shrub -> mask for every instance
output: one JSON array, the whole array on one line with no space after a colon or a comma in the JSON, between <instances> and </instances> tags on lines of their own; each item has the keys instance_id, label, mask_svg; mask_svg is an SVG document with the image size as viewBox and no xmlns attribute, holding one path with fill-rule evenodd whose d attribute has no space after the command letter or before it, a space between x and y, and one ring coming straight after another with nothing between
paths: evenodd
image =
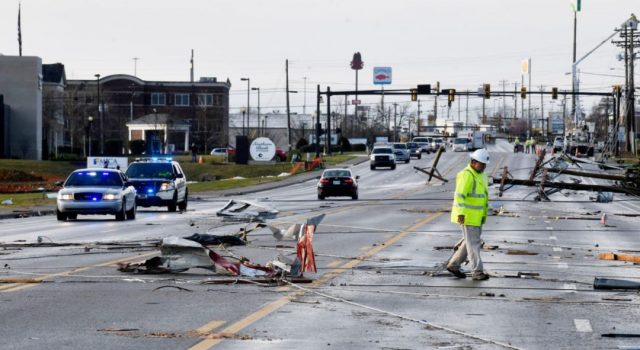
<instances>
[{"instance_id":1,"label":"shrub","mask_svg":"<svg viewBox=\"0 0 640 350\"><path fill-rule=\"evenodd\" d=\"M353 144L355 145L351 145L351 151L356 152L365 152L366 150L366 145L362 144Z\"/></svg>"},{"instance_id":2,"label":"shrub","mask_svg":"<svg viewBox=\"0 0 640 350\"><path fill-rule=\"evenodd\" d=\"M305 146L309 145L309 142L304 138L300 138L302 139L299 139L296 145L296 149L300 150L302 148Z\"/></svg>"},{"instance_id":3,"label":"shrub","mask_svg":"<svg viewBox=\"0 0 640 350\"><path fill-rule=\"evenodd\" d=\"M129 142L129 149L133 155L140 155L144 152L146 148L146 144L144 140L133 140Z\"/></svg>"},{"instance_id":4,"label":"shrub","mask_svg":"<svg viewBox=\"0 0 640 350\"><path fill-rule=\"evenodd\" d=\"M120 140L111 139L113 140L107 140L105 141L104 150L106 155L121 155L122 153L123 142Z\"/></svg>"}]
</instances>

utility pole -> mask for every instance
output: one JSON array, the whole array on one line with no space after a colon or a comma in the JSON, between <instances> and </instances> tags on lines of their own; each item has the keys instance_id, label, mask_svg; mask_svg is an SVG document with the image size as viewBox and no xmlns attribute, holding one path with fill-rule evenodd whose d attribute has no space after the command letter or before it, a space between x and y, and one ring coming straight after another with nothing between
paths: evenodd
<instances>
[{"instance_id":1,"label":"utility pole","mask_svg":"<svg viewBox=\"0 0 640 350\"><path fill-rule=\"evenodd\" d=\"M394 138L394 142L398 142L397 137L397 129L398 131L397 124L397 103L393 103L394 109L394 134L393 132Z\"/></svg>"},{"instance_id":2,"label":"utility pole","mask_svg":"<svg viewBox=\"0 0 640 350\"><path fill-rule=\"evenodd\" d=\"M416 122L417 128L417 134L419 137L420 133L421 123L420 116L420 112L421 102L418 98L417 103L418 106L417 111L417 118Z\"/></svg>"},{"instance_id":3,"label":"utility pole","mask_svg":"<svg viewBox=\"0 0 640 350\"><path fill-rule=\"evenodd\" d=\"M326 146L326 153L331 156L331 112L330 95L331 97L330 91L330 87L327 87L327 94L326 92L327 100L327 119L326 142L325 140Z\"/></svg>"},{"instance_id":4,"label":"utility pole","mask_svg":"<svg viewBox=\"0 0 640 350\"><path fill-rule=\"evenodd\" d=\"M316 128L315 126L316 134L316 139L315 137L316 145L316 158L319 158L320 154L320 133L321 129L320 116L321 112L320 107L320 101L321 97L320 90L320 86L318 83L317 88L317 92L316 105L317 105L316 112Z\"/></svg>"},{"instance_id":5,"label":"utility pole","mask_svg":"<svg viewBox=\"0 0 640 350\"><path fill-rule=\"evenodd\" d=\"M503 112L502 110L503 118L507 119L506 118L507 116L506 109L506 96L503 96ZM500 82L502 83L503 91L506 91L506 85L508 81L506 80L501 80Z\"/></svg>"},{"instance_id":6,"label":"utility pole","mask_svg":"<svg viewBox=\"0 0 640 350\"><path fill-rule=\"evenodd\" d=\"M303 114L306 114L306 105L307 99L306 101L307 91L307 76L303 77L304 84L304 88L303 99L304 97L303 106Z\"/></svg>"},{"instance_id":7,"label":"utility pole","mask_svg":"<svg viewBox=\"0 0 640 350\"><path fill-rule=\"evenodd\" d=\"M544 121L544 102L543 98L544 94L542 93L540 94L541 102L541 108L540 106L541 114L541 132L543 135L543 140L546 140L546 131L545 133L546 127ZM544 87L542 84L540 87L540 91L543 92L544 92Z\"/></svg>"},{"instance_id":8,"label":"utility pole","mask_svg":"<svg viewBox=\"0 0 640 350\"><path fill-rule=\"evenodd\" d=\"M466 113L465 122L465 126L468 130L469 126L469 90L467 90L466 93Z\"/></svg>"},{"instance_id":9,"label":"utility pole","mask_svg":"<svg viewBox=\"0 0 640 350\"><path fill-rule=\"evenodd\" d=\"M292 151L291 150L292 143L291 138L291 128L290 111L289 90L289 77L288 64L288 60L287 58L285 63L286 67L286 99L287 121L287 126L288 148L288 152Z\"/></svg>"},{"instance_id":10,"label":"utility pole","mask_svg":"<svg viewBox=\"0 0 640 350\"><path fill-rule=\"evenodd\" d=\"M518 88L518 84L516 81L514 84L514 114L513 119L517 119L517 102Z\"/></svg>"},{"instance_id":11,"label":"utility pole","mask_svg":"<svg viewBox=\"0 0 640 350\"><path fill-rule=\"evenodd\" d=\"M573 42L573 66L576 62L576 55L577 21L577 13L581 9L578 7L574 7L574 11ZM576 87L576 80L575 73L572 69L572 115L577 122L576 111L576 97L575 93Z\"/></svg>"}]
</instances>

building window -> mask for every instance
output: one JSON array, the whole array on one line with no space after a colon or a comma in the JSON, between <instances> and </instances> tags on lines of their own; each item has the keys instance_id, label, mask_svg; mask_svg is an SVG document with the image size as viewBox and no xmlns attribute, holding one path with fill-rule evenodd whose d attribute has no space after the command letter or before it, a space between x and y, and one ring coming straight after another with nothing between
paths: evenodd
<instances>
[{"instance_id":1,"label":"building window","mask_svg":"<svg viewBox=\"0 0 640 350\"><path fill-rule=\"evenodd\" d=\"M163 93L152 93L151 96L151 105L155 105L158 106L162 105L166 105L166 95Z\"/></svg>"},{"instance_id":2,"label":"building window","mask_svg":"<svg viewBox=\"0 0 640 350\"><path fill-rule=\"evenodd\" d=\"M189 94L175 94L175 105L178 106L189 106Z\"/></svg>"},{"instance_id":3,"label":"building window","mask_svg":"<svg viewBox=\"0 0 640 350\"><path fill-rule=\"evenodd\" d=\"M201 106L213 106L213 95L211 94L199 94L198 97L198 105Z\"/></svg>"}]
</instances>

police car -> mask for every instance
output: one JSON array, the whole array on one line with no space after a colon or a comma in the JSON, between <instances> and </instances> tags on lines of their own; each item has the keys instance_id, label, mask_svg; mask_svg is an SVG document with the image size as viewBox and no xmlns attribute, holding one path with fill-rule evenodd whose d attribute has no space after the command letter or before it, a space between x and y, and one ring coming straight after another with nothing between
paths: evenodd
<instances>
[{"instance_id":1,"label":"police car","mask_svg":"<svg viewBox=\"0 0 640 350\"><path fill-rule=\"evenodd\" d=\"M137 191L136 204L143 207L160 206L167 206L169 212L175 212L178 208L182 211L187 210L188 198L188 192L186 176L178 162L172 160L172 158L159 158L151 158L137 159L130 164L126 172L128 179Z\"/></svg>"}]
</instances>

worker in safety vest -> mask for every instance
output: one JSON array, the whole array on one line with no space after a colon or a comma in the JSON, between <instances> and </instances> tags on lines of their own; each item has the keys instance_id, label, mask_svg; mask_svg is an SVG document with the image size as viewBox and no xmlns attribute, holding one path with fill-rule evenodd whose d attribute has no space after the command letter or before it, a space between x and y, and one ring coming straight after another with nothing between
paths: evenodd
<instances>
[{"instance_id":1,"label":"worker in safety vest","mask_svg":"<svg viewBox=\"0 0 640 350\"><path fill-rule=\"evenodd\" d=\"M530 152L534 154L536 153L536 140L532 137L531 136L529 140L530 144Z\"/></svg>"},{"instance_id":2,"label":"worker in safety vest","mask_svg":"<svg viewBox=\"0 0 640 350\"><path fill-rule=\"evenodd\" d=\"M484 272L480 255L482 226L486 221L488 209L488 180L484 171L489 161L489 152L485 149L480 149L472 152L470 164L456 175L456 185L453 204L451 212L451 221L460 225L463 235L463 239L459 247L447 263L447 270L458 278L465 278L466 276L460 269L461 264L469 259L473 280L485 280L490 277Z\"/></svg>"},{"instance_id":3,"label":"worker in safety vest","mask_svg":"<svg viewBox=\"0 0 640 350\"><path fill-rule=\"evenodd\" d=\"M518 151L518 150L520 143L519 137L516 136L515 140L514 141L514 153L517 153Z\"/></svg>"}]
</instances>

